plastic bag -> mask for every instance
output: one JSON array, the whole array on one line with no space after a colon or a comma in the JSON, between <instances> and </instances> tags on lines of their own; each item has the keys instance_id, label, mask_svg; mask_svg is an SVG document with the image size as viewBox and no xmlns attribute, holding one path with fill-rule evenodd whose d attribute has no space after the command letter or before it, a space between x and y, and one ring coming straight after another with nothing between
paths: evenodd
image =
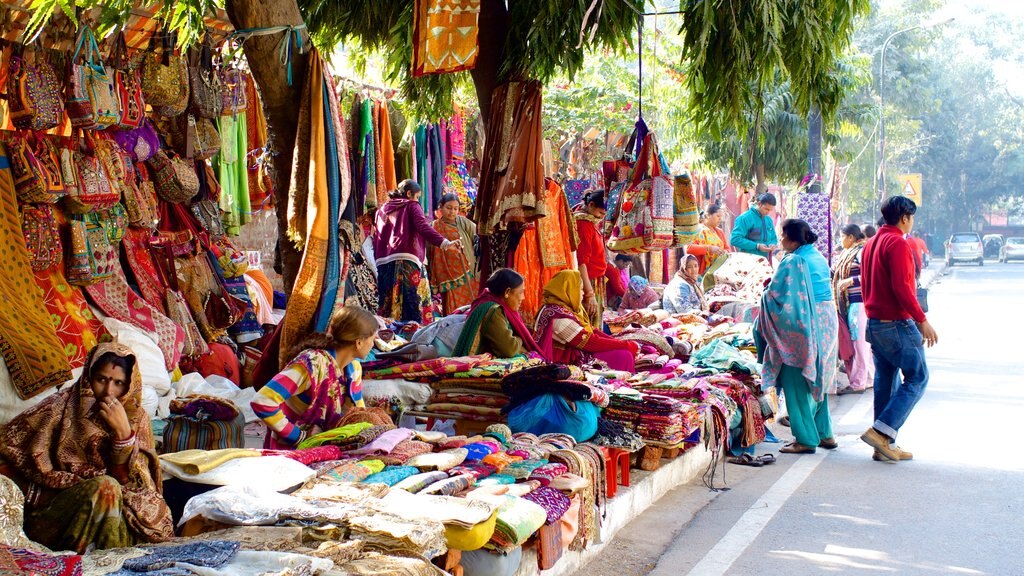
<instances>
[{"instance_id":1,"label":"plastic bag","mask_svg":"<svg viewBox=\"0 0 1024 576\"><path fill-rule=\"evenodd\" d=\"M578 442L585 442L597 433L597 421L601 410L591 402L576 401L574 411L565 398L556 394L545 394L535 398L510 410L508 414L508 424L513 432L527 432L538 435L549 433L559 433L571 435Z\"/></svg>"}]
</instances>

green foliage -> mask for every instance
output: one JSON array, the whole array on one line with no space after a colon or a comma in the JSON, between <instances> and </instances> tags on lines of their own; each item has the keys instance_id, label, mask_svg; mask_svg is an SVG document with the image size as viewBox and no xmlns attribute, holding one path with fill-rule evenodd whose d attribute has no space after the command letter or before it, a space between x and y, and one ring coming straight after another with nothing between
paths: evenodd
<instances>
[{"instance_id":1,"label":"green foliage","mask_svg":"<svg viewBox=\"0 0 1024 576\"><path fill-rule=\"evenodd\" d=\"M54 14L58 10L68 17L74 24L78 25L78 13L83 10L102 8L95 30L101 37L125 24L131 15L131 9L140 3L133 0L33 0L29 5L32 14L26 26L25 39L33 39L42 30ZM216 11L224 7L224 0L178 0L163 4L158 12L158 18L169 26L171 30L178 33L178 43L183 46L189 46L199 41L204 33L205 27L204 17L216 15Z\"/></svg>"}]
</instances>

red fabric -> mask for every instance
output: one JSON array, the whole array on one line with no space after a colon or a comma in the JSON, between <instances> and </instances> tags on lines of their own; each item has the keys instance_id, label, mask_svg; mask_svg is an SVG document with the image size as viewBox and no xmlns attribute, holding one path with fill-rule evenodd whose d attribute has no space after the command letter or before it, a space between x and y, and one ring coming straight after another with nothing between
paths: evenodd
<instances>
[{"instance_id":1,"label":"red fabric","mask_svg":"<svg viewBox=\"0 0 1024 576\"><path fill-rule=\"evenodd\" d=\"M213 375L221 376L231 380L236 386L241 384L241 372L240 361L230 346L217 342L209 344L210 352L193 359L182 360L183 368L197 372L206 377Z\"/></svg>"},{"instance_id":2,"label":"red fabric","mask_svg":"<svg viewBox=\"0 0 1024 576\"><path fill-rule=\"evenodd\" d=\"M471 310L486 302L493 302L500 305L513 331L522 341L524 347L529 352L534 352L541 355L546 360L550 358L550 353L545 353L533 337L532 333L527 327L520 314L508 306L504 300L498 298L491 294L486 287L471 304Z\"/></svg>"},{"instance_id":3,"label":"red fabric","mask_svg":"<svg viewBox=\"0 0 1024 576\"><path fill-rule=\"evenodd\" d=\"M607 266L604 247L604 241L596 226L592 223L581 219L577 219L577 229L580 240L577 252L578 265L586 265L588 278L595 281L605 275Z\"/></svg>"},{"instance_id":4,"label":"red fabric","mask_svg":"<svg viewBox=\"0 0 1024 576\"><path fill-rule=\"evenodd\" d=\"M599 332L594 332L580 348L587 352L602 352L614 350L625 350L635 354L639 351L639 346L636 342L619 340Z\"/></svg>"},{"instance_id":5,"label":"red fabric","mask_svg":"<svg viewBox=\"0 0 1024 576\"><path fill-rule=\"evenodd\" d=\"M623 282L622 272L616 266L606 266L605 276L607 279L606 289L607 295L607 301L610 302L615 298L625 296L628 285Z\"/></svg>"},{"instance_id":6,"label":"red fabric","mask_svg":"<svg viewBox=\"0 0 1024 576\"><path fill-rule=\"evenodd\" d=\"M866 312L870 319L894 321L912 319L919 323L924 322L926 317L917 300L914 258L911 244L897 227L886 225L881 227L876 235L867 242L862 253L862 271L861 280Z\"/></svg>"}]
</instances>

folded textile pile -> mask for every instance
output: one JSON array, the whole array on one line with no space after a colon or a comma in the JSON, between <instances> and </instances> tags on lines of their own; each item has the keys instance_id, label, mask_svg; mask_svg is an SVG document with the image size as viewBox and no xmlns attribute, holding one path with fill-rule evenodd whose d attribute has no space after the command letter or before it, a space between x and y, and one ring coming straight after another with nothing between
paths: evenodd
<instances>
[{"instance_id":1,"label":"folded textile pile","mask_svg":"<svg viewBox=\"0 0 1024 576\"><path fill-rule=\"evenodd\" d=\"M247 485L256 488L282 491L303 483L316 475L313 469L292 459L281 456L264 456L256 458L248 457L234 458L198 474L190 474L169 459L161 459L161 468L164 473L184 481L199 484L218 486Z\"/></svg>"},{"instance_id":2,"label":"folded textile pile","mask_svg":"<svg viewBox=\"0 0 1024 576\"><path fill-rule=\"evenodd\" d=\"M374 425L368 422L359 422L338 427L331 430L325 431L310 437L305 440L298 445L299 449L311 448L327 444L339 444L344 442L348 439L365 430L373 427Z\"/></svg>"},{"instance_id":3,"label":"folded textile pile","mask_svg":"<svg viewBox=\"0 0 1024 576\"><path fill-rule=\"evenodd\" d=\"M151 548L146 549L147 554L126 560L119 571L113 576L134 576L150 573L174 573L189 574L193 572L187 566L195 566L214 569L222 567L234 558L240 547L239 542L221 541L197 541L184 544Z\"/></svg>"},{"instance_id":4,"label":"folded textile pile","mask_svg":"<svg viewBox=\"0 0 1024 576\"><path fill-rule=\"evenodd\" d=\"M408 466L400 466L388 465L383 470L372 475L364 479L362 483L370 484L377 483L389 486L393 486L405 479L419 473L419 469Z\"/></svg>"},{"instance_id":5,"label":"folded textile pile","mask_svg":"<svg viewBox=\"0 0 1024 576\"><path fill-rule=\"evenodd\" d=\"M352 449L346 449L346 454L351 455L379 455L390 454L399 444L410 439L413 435L413 431L405 428L392 428L386 430L371 441L359 447ZM365 430L365 433L369 433L373 428Z\"/></svg>"},{"instance_id":6,"label":"folded textile pile","mask_svg":"<svg viewBox=\"0 0 1024 576\"><path fill-rule=\"evenodd\" d=\"M690 358L690 363L694 366L700 368L708 368L720 371L727 371L742 372L748 374L761 374L761 367L752 353L745 351L741 351L721 340L714 340L707 345L697 350Z\"/></svg>"},{"instance_id":7,"label":"folded textile pile","mask_svg":"<svg viewBox=\"0 0 1024 576\"><path fill-rule=\"evenodd\" d=\"M417 494L434 495L455 496L469 489L477 479L475 475L467 473L450 476L450 477L436 482L428 486Z\"/></svg>"},{"instance_id":8,"label":"folded textile pile","mask_svg":"<svg viewBox=\"0 0 1024 576\"><path fill-rule=\"evenodd\" d=\"M405 465L416 467L422 470L433 470L446 471L464 462L469 452L464 448L456 448L440 452L423 454L415 456L407 461Z\"/></svg>"},{"instance_id":9,"label":"folded textile pile","mask_svg":"<svg viewBox=\"0 0 1024 576\"><path fill-rule=\"evenodd\" d=\"M507 495L499 497L497 501L502 503L498 510L497 520L494 533L486 547L497 551L508 552L520 546L547 521L547 512L542 506L520 497Z\"/></svg>"},{"instance_id":10,"label":"folded textile pile","mask_svg":"<svg viewBox=\"0 0 1024 576\"><path fill-rule=\"evenodd\" d=\"M444 526L441 522L421 518L411 519L387 512L374 511L349 517L346 522L351 538L364 541L367 547L390 553L410 554L428 558L433 558L447 551Z\"/></svg>"},{"instance_id":11,"label":"folded textile pile","mask_svg":"<svg viewBox=\"0 0 1024 576\"><path fill-rule=\"evenodd\" d=\"M196 475L209 471L231 460L242 458L260 457L264 451L240 448L230 448L215 450L204 450L194 449L160 455L161 462L166 462L175 465L187 474Z\"/></svg>"},{"instance_id":12,"label":"folded textile pile","mask_svg":"<svg viewBox=\"0 0 1024 576\"><path fill-rule=\"evenodd\" d=\"M59 556L28 549L8 546L0 543L0 574L23 574L30 575L41 574L52 574L73 576L82 574L83 557L79 555L66 555ZM46 570L45 573L40 570Z\"/></svg>"},{"instance_id":13,"label":"folded textile pile","mask_svg":"<svg viewBox=\"0 0 1024 576\"><path fill-rule=\"evenodd\" d=\"M643 437L638 434L634 431L626 428L622 423L601 417L598 421L598 434L592 439L592 443L602 446L635 452L643 448L645 444Z\"/></svg>"},{"instance_id":14,"label":"folded textile pile","mask_svg":"<svg viewBox=\"0 0 1024 576\"><path fill-rule=\"evenodd\" d=\"M448 473L441 471L435 471L431 472L424 472L410 476L394 484L393 488L397 490L404 490L415 494L434 483L448 478Z\"/></svg>"},{"instance_id":15,"label":"folded textile pile","mask_svg":"<svg viewBox=\"0 0 1024 576\"><path fill-rule=\"evenodd\" d=\"M439 574L438 569L428 561L420 558L393 556L377 552L363 552L358 557L346 562L337 564L337 569L343 574L357 576L435 576Z\"/></svg>"},{"instance_id":16,"label":"folded textile pile","mask_svg":"<svg viewBox=\"0 0 1024 576\"><path fill-rule=\"evenodd\" d=\"M419 494L413 495L403 491L392 491L387 496L369 504L373 509L388 513L400 514L411 519L423 519L466 528L471 527L486 521L498 507L494 502L483 500L462 498L445 495L431 495Z\"/></svg>"},{"instance_id":17,"label":"folded textile pile","mask_svg":"<svg viewBox=\"0 0 1024 576\"><path fill-rule=\"evenodd\" d=\"M494 358L489 354L481 354L481 355L451 358L439 358L402 364L395 364L388 366L375 362L369 362L363 365L363 377L369 379L389 379L396 378L415 381L429 381L446 375L470 371L477 366Z\"/></svg>"},{"instance_id":18,"label":"folded textile pile","mask_svg":"<svg viewBox=\"0 0 1024 576\"><path fill-rule=\"evenodd\" d=\"M522 497L527 500L535 503L545 509L547 515L546 524L550 525L560 520L571 505L571 499L560 491L549 487L539 487Z\"/></svg>"},{"instance_id":19,"label":"folded textile pile","mask_svg":"<svg viewBox=\"0 0 1024 576\"><path fill-rule=\"evenodd\" d=\"M345 462L323 473L321 477L334 480L340 482L360 482L373 474L379 473L384 469L385 465L382 461L374 459L375 460L353 461Z\"/></svg>"},{"instance_id":20,"label":"folded textile pile","mask_svg":"<svg viewBox=\"0 0 1024 576\"><path fill-rule=\"evenodd\" d=\"M224 486L191 498L185 506L179 525L183 525L195 517L202 517L233 526L245 526L270 525L286 519L325 522L340 522L355 511L354 507L343 504L332 504L320 502L313 504L293 495L280 494L276 492L247 486Z\"/></svg>"},{"instance_id":21,"label":"folded textile pile","mask_svg":"<svg viewBox=\"0 0 1024 576\"><path fill-rule=\"evenodd\" d=\"M628 328L617 335L617 339L622 340L633 341L640 345L642 350L649 348L654 350L659 354L673 356L674 352L671 345L660 330L660 325L656 325L652 328Z\"/></svg>"},{"instance_id":22,"label":"folded textile pile","mask_svg":"<svg viewBox=\"0 0 1024 576\"><path fill-rule=\"evenodd\" d=\"M354 483L346 481L339 481L325 476L309 483L291 495L311 503L319 503L364 504L385 496L390 492L390 488L383 484Z\"/></svg>"},{"instance_id":23,"label":"folded textile pile","mask_svg":"<svg viewBox=\"0 0 1024 576\"><path fill-rule=\"evenodd\" d=\"M316 463L343 459L344 455L338 446L330 445L325 445L312 448L291 450L261 450L260 453L264 456L281 456L295 460L308 466Z\"/></svg>"},{"instance_id":24,"label":"folded textile pile","mask_svg":"<svg viewBox=\"0 0 1024 576\"><path fill-rule=\"evenodd\" d=\"M404 465L412 458L418 455L432 452L432 445L426 442L411 439L400 442L387 454L381 454L374 457L375 459L379 459L387 465Z\"/></svg>"}]
</instances>

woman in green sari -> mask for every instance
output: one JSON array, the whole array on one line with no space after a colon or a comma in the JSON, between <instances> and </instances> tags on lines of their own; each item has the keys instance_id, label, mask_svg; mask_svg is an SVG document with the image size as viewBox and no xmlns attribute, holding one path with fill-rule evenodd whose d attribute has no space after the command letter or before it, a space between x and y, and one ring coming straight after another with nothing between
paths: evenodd
<instances>
[{"instance_id":1,"label":"woman in green sari","mask_svg":"<svg viewBox=\"0 0 1024 576\"><path fill-rule=\"evenodd\" d=\"M506 358L531 352L543 355L518 311L525 297L525 286L523 277L511 269L501 268L493 272L485 284L485 289L472 303L470 313L454 351L454 356L465 356L483 353L489 353L499 358Z\"/></svg>"}]
</instances>

